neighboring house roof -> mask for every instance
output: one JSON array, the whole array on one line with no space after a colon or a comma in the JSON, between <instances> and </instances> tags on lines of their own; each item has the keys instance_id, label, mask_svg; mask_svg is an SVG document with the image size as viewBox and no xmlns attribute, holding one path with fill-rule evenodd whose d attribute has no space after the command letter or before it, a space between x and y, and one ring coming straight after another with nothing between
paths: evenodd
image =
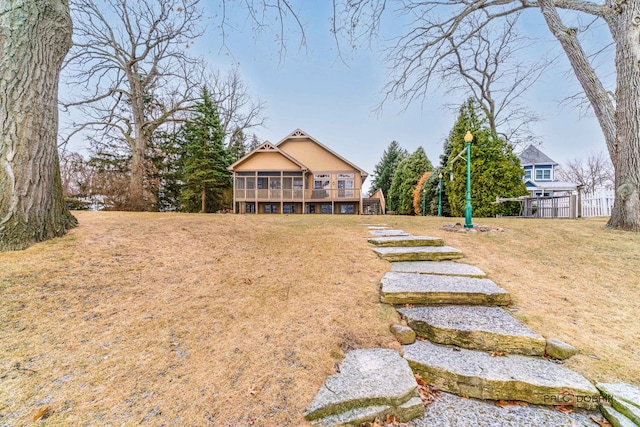
<instances>
[{"instance_id":1,"label":"neighboring house roof","mask_svg":"<svg viewBox=\"0 0 640 427\"><path fill-rule=\"evenodd\" d=\"M364 170L335 152L305 132L298 128L292 132L286 137L276 144L276 146L280 146L287 141L293 139L309 139L322 148L341 160L346 163L353 168L359 171L364 181L369 174Z\"/></svg>"},{"instance_id":2,"label":"neighboring house roof","mask_svg":"<svg viewBox=\"0 0 640 427\"><path fill-rule=\"evenodd\" d=\"M525 184L528 189L538 189L558 191L572 191L577 189L577 184L569 182L561 181L553 181L535 182L531 180L526 180Z\"/></svg>"},{"instance_id":3,"label":"neighboring house roof","mask_svg":"<svg viewBox=\"0 0 640 427\"><path fill-rule=\"evenodd\" d=\"M273 153L277 153L281 155L300 167L303 172L310 169L304 165L294 158L285 152L281 150L271 143L267 141L231 165L226 169L230 170L234 170L238 166L246 161L250 158L259 153L269 152Z\"/></svg>"},{"instance_id":4,"label":"neighboring house roof","mask_svg":"<svg viewBox=\"0 0 640 427\"><path fill-rule=\"evenodd\" d=\"M520 160L521 166L534 165L543 165L549 164L557 166L558 164L538 149L532 145L530 145L522 151L518 156Z\"/></svg>"}]
</instances>

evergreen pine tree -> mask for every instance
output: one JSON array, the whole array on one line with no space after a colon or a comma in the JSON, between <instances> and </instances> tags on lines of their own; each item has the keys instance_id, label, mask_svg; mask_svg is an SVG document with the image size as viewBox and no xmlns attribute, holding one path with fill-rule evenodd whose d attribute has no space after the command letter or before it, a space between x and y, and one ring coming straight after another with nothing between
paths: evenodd
<instances>
[{"instance_id":1,"label":"evergreen pine tree","mask_svg":"<svg viewBox=\"0 0 640 427\"><path fill-rule=\"evenodd\" d=\"M195 104L195 114L183 127L183 144L182 176L183 186L180 199L181 203L181 209L187 211L214 212L222 207L221 202L223 194L223 190L231 187L230 173L226 168L231 164L230 157L223 144L224 134L221 126L218 110L207 89L203 88L202 100Z\"/></svg>"},{"instance_id":2,"label":"evergreen pine tree","mask_svg":"<svg viewBox=\"0 0 640 427\"><path fill-rule=\"evenodd\" d=\"M248 145L247 150L248 148L247 152L250 152L254 150L260 146L261 144L256 135L257 134L252 134L252 137Z\"/></svg>"},{"instance_id":3,"label":"evergreen pine tree","mask_svg":"<svg viewBox=\"0 0 640 427\"><path fill-rule=\"evenodd\" d=\"M468 130L472 133L474 138L471 147L471 194L474 217L492 217L498 214L508 214L516 212L507 212L503 209L513 209L515 206L502 206L494 203L497 197L515 197L526 195L527 191L522 179L523 171L518 158L513 152L510 145L491 132L488 122L476 100L470 99L461 106L458 118L449 136L447 149L448 157L446 171L453 173L453 182L446 181L445 189L452 216L463 216L466 202L466 162L464 157L466 152L451 165L453 158L467 146L463 138Z\"/></svg>"},{"instance_id":4,"label":"evergreen pine tree","mask_svg":"<svg viewBox=\"0 0 640 427\"><path fill-rule=\"evenodd\" d=\"M155 184L152 188L156 199L156 207L158 211L175 211L179 209L179 203L182 186L182 161L184 157L182 140L180 140L181 136L181 129L177 129L173 131L168 131L156 132L151 139L149 149L148 159L152 167L152 171L149 174L149 179Z\"/></svg>"},{"instance_id":5,"label":"evergreen pine tree","mask_svg":"<svg viewBox=\"0 0 640 427\"><path fill-rule=\"evenodd\" d=\"M408 152L400 146L398 142L394 140L389 144L388 148L384 151L381 159L375 167L373 175L374 175L369 194L371 195L379 189L382 189L384 196L388 197L390 187L391 187L393 177L400 162L408 156Z\"/></svg>"},{"instance_id":6,"label":"evergreen pine tree","mask_svg":"<svg viewBox=\"0 0 640 427\"><path fill-rule=\"evenodd\" d=\"M413 192L418 182L424 173L432 170L432 165L421 146L415 152L408 157L404 159L399 163L393 176L392 183L388 193L387 202L390 211L394 211L398 214L402 214L406 215L413 214Z\"/></svg>"},{"instance_id":7,"label":"evergreen pine tree","mask_svg":"<svg viewBox=\"0 0 640 427\"><path fill-rule=\"evenodd\" d=\"M228 146L228 150L232 163L238 160L243 157L247 154L247 147L242 129L235 129L232 134Z\"/></svg>"}]
</instances>

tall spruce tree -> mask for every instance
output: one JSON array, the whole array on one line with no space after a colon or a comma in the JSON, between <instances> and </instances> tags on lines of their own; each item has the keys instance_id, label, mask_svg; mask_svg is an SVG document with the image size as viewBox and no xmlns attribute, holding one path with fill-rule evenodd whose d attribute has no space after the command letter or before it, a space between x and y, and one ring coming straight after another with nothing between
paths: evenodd
<instances>
[{"instance_id":1,"label":"tall spruce tree","mask_svg":"<svg viewBox=\"0 0 640 427\"><path fill-rule=\"evenodd\" d=\"M388 197L389 192L395 172L400 162L408 156L408 152L400 146L398 142L394 140L389 144L388 148L384 151L381 159L375 167L373 175L374 175L370 190L370 196L379 189L382 189L384 196Z\"/></svg>"},{"instance_id":2,"label":"tall spruce tree","mask_svg":"<svg viewBox=\"0 0 640 427\"><path fill-rule=\"evenodd\" d=\"M183 129L183 144L182 176L183 186L180 198L181 204L181 210L187 211L214 212L222 207L221 202L223 195L223 190L230 188L231 184L230 173L226 168L231 164L229 153L225 150L223 141L224 135L221 125L217 106L212 100L206 86L202 91L202 98L195 106L195 114L185 125Z\"/></svg>"},{"instance_id":3,"label":"tall spruce tree","mask_svg":"<svg viewBox=\"0 0 640 427\"><path fill-rule=\"evenodd\" d=\"M389 210L394 211L398 214L408 215L413 214L413 192L418 182L424 173L432 170L432 165L421 146L416 151L408 157L404 159L399 163L393 176L392 183L388 193L387 202Z\"/></svg>"},{"instance_id":4,"label":"tall spruce tree","mask_svg":"<svg viewBox=\"0 0 640 427\"><path fill-rule=\"evenodd\" d=\"M470 99L460 107L458 118L448 138L446 150L448 154L447 163L443 170L453 173L453 182L446 181L445 191L452 216L464 216L466 189L466 163L465 158L459 158L452 164L453 159L467 146L464 140L465 132L470 131L474 137L471 148L471 194L473 210L473 215L477 217L490 217L500 214L512 214L518 212L504 211L516 209L516 206L502 206L494 203L497 197L516 197L526 195L527 191L522 179L523 171L518 158L513 152L511 146L492 132L480 106L474 99Z\"/></svg>"},{"instance_id":5,"label":"tall spruce tree","mask_svg":"<svg viewBox=\"0 0 640 427\"><path fill-rule=\"evenodd\" d=\"M244 133L242 129L236 128L232 133L229 142L228 147L228 151L232 162L234 162L245 156L247 153L247 145L245 139Z\"/></svg>"}]
</instances>

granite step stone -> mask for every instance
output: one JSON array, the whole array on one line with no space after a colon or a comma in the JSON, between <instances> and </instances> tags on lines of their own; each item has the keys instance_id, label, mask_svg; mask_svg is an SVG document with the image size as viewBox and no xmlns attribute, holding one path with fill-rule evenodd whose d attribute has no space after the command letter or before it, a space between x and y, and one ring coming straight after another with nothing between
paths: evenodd
<instances>
[{"instance_id":1,"label":"granite step stone","mask_svg":"<svg viewBox=\"0 0 640 427\"><path fill-rule=\"evenodd\" d=\"M428 236L414 236L411 235L407 236L393 236L369 238L368 242L379 247L406 247L429 246L444 246L444 240L440 238Z\"/></svg>"},{"instance_id":2,"label":"granite step stone","mask_svg":"<svg viewBox=\"0 0 640 427\"><path fill-rule=\"evenodd\" d=\"M406 261L404 262L393 262L391 265L391 271L397 272L412 273L434 274L439 275L464 276L483 278L487 275L480 269L472 265L451 261Z\"/></svg>"},{"instance_id":3,"label":"granite step stone","mask_svg":"<svg viewBox=\"0 0 640 427\"><path fill-rule=\"evenodd\" d=\"M599 392L589 381L579 374L561 365L539 358L517 355L493 356L485 352L442 346L425 341L416 341L414 344L403 346L404 354L414 372L420 374L425 381L440 390L484 400L518 400L541 405L551 405L568 400L574 406L587 409L596 409L599 401Z\"/></svg>"},{"instance_id":4,"label":"granite step stone","mask_svg":"<svg viewBox=\"0 0 640 427\"><path fill-rule=\"evenodd\" d=\"M596 386L606 398L612 399L621 400L640 408L640 387L625 383L597 383Z\"/></svg>"},{"instance_id":5,"label":"granite step stone","mask_svg":"<svg viewBox=\"0 0 640 427\"><path fill-rule=\"evenodd\" d=\"M600 405L600 410L603 415L609 422L613 427L637 427L637 424L636 424L624 415L613 408L605 405Z\"/></svg>"},{"instance_id":6,"label":"granite step stone","mask_svg":"<svg viewBox=\"0 0 640 427\"><path fill-rule=\"evenodd\" d=\"M593 427L597 425L590 419L590 415L598 415L594 412L578 411L568 414L547 407L511 405L502 407L494 404L496 403L461 397L447 393L442 393L434 402L426 406L424 416L416 419L409 423L407 427L552 427Z\"/></svg>"},{"instance_id":7,"label":"granite step stone","mask_svg":"<svg viewBox=\"0 0 640 427\"><path fill-rule=\"evenodd\" d=\"M638 426L640 426L640 388L630 384L622 383L597 383L596 386L600 391L603 396L607 399L613 408L629 419Z\"/></svg>"},{"instance_id":8,"label":"granite step stone","mask_svg":"<svg viewBox=\"0 0 640 427\"><path fill-rule=\"evenodd\" d=\"M391 262L406 261L441 261L457 259L463 257L463 253L459 250L448 246L417 246L413 247L378 247L372 249L380 258Z\"/></svg>"},{"instance_id":9,"label":"granite step stone","mask_svg":"<svg viewBox=\"0 0 640 427\"><path fill-rule=\"evenodd\" d=\"M408 364L395 350L376 348L372 349L355 350L348 352L340 367L340 372L328 377L305 412L305 418L319 425L326 426L371 421L378 417L389 414L405 421L422 415L424 408L419 398L416 381Z\"/></svg>"},{"instance_id":10,"label":"granite step stone","mask_svg":"<svg viewBox=\"0 0 640 427\"><path fill-rule=\"evenodd\" d=\"M510 301L510 295L489 279L409 273L388 272L383 277L380 285L381 301L385 303L399 305L409 304L420 305L449 304L470 305L508 305Z\"/></svg>"},{"instance_id":11,"label":"granite step stone","mask_svg":"<svg viewBox=\"0 0 640 427\"><path fill-rule=\"evenodd\" d=\"M469 349L488 351L493 351L534 356L542 356L545 351L546 341L543 337L529 329L504 310L498 307L474 306L432 306L428 307L402 308L397 310L404 318L417 335L426 338L435 343L447 345L453 345Z\"/></svg>"},{"instance_id":12,"label":"granite step stone","mask_svg":"<svg viewBox=\"0 0 640 427\"><path fill-rule=\"evenodd\" d=\"M374 236L380 237L397 236L410 236L410 233L408 233L402 230L386 229L382 229L374 230L376 229L372 230L369 230L369 233Z\"/></svg>"}]
</instances>

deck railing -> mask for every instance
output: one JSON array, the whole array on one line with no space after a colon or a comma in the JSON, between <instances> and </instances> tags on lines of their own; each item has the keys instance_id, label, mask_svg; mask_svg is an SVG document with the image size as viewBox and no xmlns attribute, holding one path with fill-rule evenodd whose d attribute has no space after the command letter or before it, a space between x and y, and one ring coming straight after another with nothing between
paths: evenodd
<instances>
[{"instance_id":1,"label":"deck railing","mask_svg":"<svg viewBox=\"0 0 640 427\"><path fill-rule=\"evenodd\" d=\"M324 201L359 200L360 196L360 190L356 189L309 189L305 190L297 189L236 189L234 193L236 201L310 201Z\"/></svg>"}]
</instances>

